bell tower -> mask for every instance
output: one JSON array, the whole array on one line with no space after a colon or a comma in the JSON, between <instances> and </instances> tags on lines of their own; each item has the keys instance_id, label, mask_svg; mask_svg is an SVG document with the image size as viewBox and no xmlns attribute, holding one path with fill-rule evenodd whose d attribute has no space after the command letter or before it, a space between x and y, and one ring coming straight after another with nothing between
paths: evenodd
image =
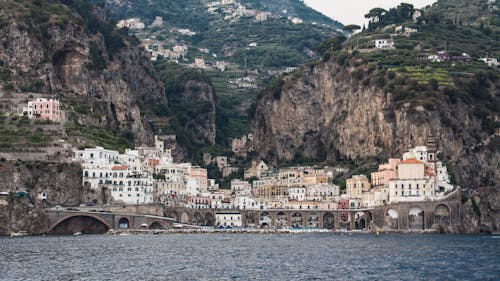
<instances>
[{"instance_id":1,"label":"bell tower","mask_svg":"<svg viewBox=\"0 0 500 281\"><path fill-rule=\"evenodd\" d=\"M431 135L429 135L427 139L427 160L429 164L429 165L435 172L437 157L437 149L435 137Z\"/></svg>"}]
</instances>

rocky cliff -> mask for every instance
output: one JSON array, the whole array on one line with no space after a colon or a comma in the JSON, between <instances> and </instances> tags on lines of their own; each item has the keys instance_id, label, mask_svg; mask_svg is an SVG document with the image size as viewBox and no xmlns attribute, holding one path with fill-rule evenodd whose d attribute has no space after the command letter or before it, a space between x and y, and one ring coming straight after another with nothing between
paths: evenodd
<instances>
[{"instance_id":1,"label":"rocky cliff","mask_svg":"<svg viewBox=\"0 0 500 281\"><path fill-rule=\"evenodd\" d=\"M64 109L71 112L83 104L88 110L84 114L93 115L94 119L89 119L81 115L69 121L84 124L92 121L96 126L109 128L116 132L131 132L138 142L151 142L152 132L144 117L146 111L142 109L155 105L167 105L163 87L154 75L154 71L145 54L141 51L135 42L116 29L108 19L104 10L85 1L74 0L54 1L2 1L0 12L0 66L3 73L9 74L4 76L3 87L5 91L35 91L62 99Z\"/></svg>"},{"instance_id":2,"label":"rocky cliff","mask_svg":"<svg viewBox=\"0 0 500 281\"><path fill-rule=\"evenodd\" d=\"M8 235L10 231L26 231L30 233L38 233L43 230L42 221L43 223L45 214L43 209L57 205L73 206L77 206L82 203L94 202L95 203L102 202L102 194L96 191L91 191L89 188L82 185L82 170L80 164L60 163L25 162L19 161L8 161L0 163L0 191L9 193L9 196L0 195L0 235ZM17 192L24 192L28 195L15 195ZM46 198L40 196L45 192Z\"/></svg>"},{"instance_id":3,"label":"rocky cliff","mask_svg":"<svg viewBox=\"0 0 500 281\"><path fill-rule=\"evenodd\" d=\"M495 187L484 189L467 199L462 206L461 213L462 223L460 231L462 233L500 233L500 187Z\"/></svg>"},{"instance_id":4,"label":"rocky cliff","mask_svg":"<svg viewBox=\"0 0 500 281\"><path fill-rule=\"evenodd\" d=\"M258 103L252 125L256 148L261 157L277 162L311 159L318 161L340 162L353 161L360 163L366 160L400 156L406 149L418 145L425 145L428 135L434 135L439 143L440 156L450 167L455 176L455 180L464 186L491 185L500 182L499 166L500 152L498 148L499 136L483 128L484 122L474 113L477 109L471 101L457 100L452 103L446 95L423 99L417 104L413 99L406 102L396 101L393 96L394 92L405 86L384 87L372 81L378 81L376 71L354 61L344 61L342 66L335 57L327 61L305 66L297 72L274 81L263 93ZM488 95L498 103L498 85L489 85ZM492 118L498 118L498 111L485 113Z\"/></svg>"}]
</instances>

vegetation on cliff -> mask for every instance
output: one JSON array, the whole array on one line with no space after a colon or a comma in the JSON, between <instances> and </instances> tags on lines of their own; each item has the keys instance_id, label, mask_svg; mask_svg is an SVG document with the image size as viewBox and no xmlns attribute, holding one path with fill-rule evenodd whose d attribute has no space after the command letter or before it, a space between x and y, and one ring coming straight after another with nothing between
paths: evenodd
<instances>
[{"instance_id":1,"label":"vegetation on cliff","mask_svg":"<svg viewBox=\"0 0 500 281\"><path fill-rule=\"evenodd\" d=\"M323 59L306 64L297 71L272 82L261 94L256 109L252 126L260 155L270 160L281 162L311 160L362 165L371 161L397 155L409 146L425 144L425 137L430 134L436 135L441 143L441 156L456 176L456 182L465 186L494 185L499 179L496 172L499 155L497 133L500 127L498 112L500 105L499 93L500 85L498 68L487 65L478 58L498 56L498 33L489 31L498 29L497 23L498 13L485 8L474 20L462 21L448 17L448 11L445 7L453 2L443 0L423 11L422 17L414 20L411 6L403 5L389 11L372 10L368 17L377 17L366 30L351 37L343 43L341 36L325 41L319 48ZM375 39L393 39L395 48L375 48Z\"/></svg>"}]
</instances>

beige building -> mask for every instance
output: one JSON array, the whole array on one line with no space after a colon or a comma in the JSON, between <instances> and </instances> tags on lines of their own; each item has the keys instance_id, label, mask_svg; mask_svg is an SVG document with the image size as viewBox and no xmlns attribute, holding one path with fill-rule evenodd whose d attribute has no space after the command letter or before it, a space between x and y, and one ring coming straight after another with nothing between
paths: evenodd
<instances>
[{"instance_id":1,"label":"beige building","mask_svg":"<svg viewBox=\"0 0 500 281\"><path fill-rule=\"evenodd\" d=\"M288 187L293 186L299 186L304 185L304 172L303 170L295 169L281 169L279 172L279 180L280 184Z\"/></svg>"},{"instance_id":2,"label":"beige building","mask_svg":"<svg viewBox=\"0 0 500 281\"><path fill-rule=\"evenodd\" d=\"M251 164L251 167L245 170L244 175L244 179L252 178L253 177L257 178L261 178L262 174L262 172L269 170L269 166L263 161L258 162L254 160Z\"/></svg>"},{"instance_id":3,"label":"beige building","mask_svg":"<svg viewBox=\"0 0 500 281\"><path fill-rule=\"evenodd\" d=\"M416 156L412 152L404 155L404 160L398 164L398 179L391 180L389 186L389 201L394 203L397 202L402 202L423 201L435 196L435 175L433 171L425 169L425 163L416 159Z\"/></svg>"},{"instance_id":4,"label":"beige building","mask_svg":"<svg viewBox=\"0 0 500 281\"><path fill-rule=\"evenodd\" d=\"M364 192L368 192L369 191L371 186L369 181L366 175L354 175L352 178L347 180L346 183L346 189L347 195L353 196L360 195Z\"/></svg>"},{"instance_id":5,"label":"beige building","mask_svg":"<svg viewBox=\"0 0 500 281\"><path fill-rule=\"evenodd\" d=\"M401 163L401 160L397 158L390 158L387 163L379 165L379 168L377 172L375 172L371 173L371 182L372 186L388 186L391 179L396 179L397 177L397 166L400 161Z\"/></svg>"},{"instance_id":6,"label":"beige building","mask_svg":"<svg viewBox=\"0 0 500 281\"><path fill-rule=\"evenodd\" d=\"M208 182L207 170L203 168L199 167L192 167L190 177L198 181L199 186L200 190L207 190Z\"/></svg>"}]
</instances>

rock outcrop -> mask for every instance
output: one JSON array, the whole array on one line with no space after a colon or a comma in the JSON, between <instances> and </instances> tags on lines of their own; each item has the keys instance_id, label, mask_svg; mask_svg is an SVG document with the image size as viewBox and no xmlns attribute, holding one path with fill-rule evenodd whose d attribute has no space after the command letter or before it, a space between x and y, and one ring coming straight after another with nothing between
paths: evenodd
<instances>
[{"instance_id":1,"label":"rock outcrop","mask_svg":"<svg viewBox=\"0 0 500 281\"><path fill-rule=\"evenodd\" d=\"M106 17L105 11L89 4L82 8L77 1L66 1L67 5L56 1L50 4L43 1L34 4L14 1L4 1L2 5L9 5L11 10L0 12L0 66L11 73L9 80L3 82L15 90L34 90L62 99L65 108L71 108L73 103L82 103L90 108L88 115L95 115L99 121L97 126L108 127L116 132L132 132L138 143L152 142L152 132L141 110L152 105L166 104L164 89L158 78L154 76L154 70L147 57L134 42L116 30ZM50 17L42 24L37 24L35 15ZM86 118L81 116L73 120L84 125ZM23 13L30 10L32 14L24 17L15 13Z\"/></svg>"},{"instance_id":2,"label":"rock outcrop","mask_svg":"<svg viewBox=\"0 0 500 281\"><path fill-rule=\"evenodd\" d=\"M305 66L297 73L286 76L281 80L275 82L264 91L258 103L252 126L256 148L261 157L275 162L292 161L300 161L306 159L334 162L356 161L360 163L369 159L376 159L380 160L401 155L406 149L418 145L425 145L428 135L435 136L439 145L440 156L453 172L456 182L466 187L479 185L485 186L500 182L499 166L500 152L498 148L499 136L492 135L482 129L481 122L474 113L474 106L461 101L452 104L443 100L436 104L434 110L428 110L422 106L412 106L409 102L398 106L394 104L391 92L355 77L356 67L341 66L332 59L327 62Z\"/></svg>"},{"instance_id":3,"label":"rock outcrop","mask_svg":"<svg viewBox=\"0 0 500 281\"><path fill-rule=\"evenodd\" d=\"M85 202L98 202L100 198L98 192L92 191L89 188L82 185L82 169L79 164L61 163L25 162L19 161L5 161L0 164L0 190L3 192L9 192L9 196L0 196L0 235L8 235L10 231L26 231L30 233L38 233L44 228L40 225L44 220L44 208L51 207L56 205L75 206ZM16 192L22 192L22 194L16 194ZM44 193L46 197L41 197Z\"/></svg>"},{"instance_id":4,"label":"rock outcrop","mask_svg":"<svg viewBox=\"0 0 500 281\"><path fill-rule=\"evenodd\" d=\"M460 233L500 233L500 186L495 187L487 188L483 189L469 198L467 200L462 206L461 211L462 217L462 223Z\"/></svg>"}]
</instances>

